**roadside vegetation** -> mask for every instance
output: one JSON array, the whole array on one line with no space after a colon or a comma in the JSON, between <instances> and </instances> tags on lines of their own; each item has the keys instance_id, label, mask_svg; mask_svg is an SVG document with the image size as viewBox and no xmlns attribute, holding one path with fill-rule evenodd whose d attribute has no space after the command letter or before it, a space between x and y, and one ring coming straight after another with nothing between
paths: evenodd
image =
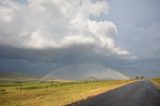
<instances>
[{"instance_id":1,"label":"roadside vegetation","mask_svg":"<svg viewBox=\"0 0 160 106\"><path fill-rule=\"evenodd\" d=\"M73 102L88 98L95 95L102 93L107 91L124 85L128 83L130 83L134 80L115 80L113 81L109 80L107 81L87 81L69 82L49 81L25 81L5 82L0 82L0 106L60 106L72 103Z\"/></svg>"},{"instance_id":2,"label":"roadside vegetation","mask_svg":"<svg viewBox=\"0 0 160 106\"><path fill-rule=\"evenodd\" d=\"M156 86L157 87L160 89L160 78L153 78L155 79L151 79L151 80Z\"/></svg>"}]
</instances>

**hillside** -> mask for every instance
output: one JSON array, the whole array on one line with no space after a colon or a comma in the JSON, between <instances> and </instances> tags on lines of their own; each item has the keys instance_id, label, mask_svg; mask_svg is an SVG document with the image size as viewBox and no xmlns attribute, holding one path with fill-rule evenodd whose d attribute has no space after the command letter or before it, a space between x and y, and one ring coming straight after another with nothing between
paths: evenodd
<instances>
[{"instance_id":1,"label":"hillside","mask_svg":"<svg viewBox=\"0 0 160 106\"><path fill-rule=\"evenodd\" d=\"M29 75L20 73L12 72L0 72L0 80L30 80L37 79L37 78Z\"/></svg>"}]
</instances>

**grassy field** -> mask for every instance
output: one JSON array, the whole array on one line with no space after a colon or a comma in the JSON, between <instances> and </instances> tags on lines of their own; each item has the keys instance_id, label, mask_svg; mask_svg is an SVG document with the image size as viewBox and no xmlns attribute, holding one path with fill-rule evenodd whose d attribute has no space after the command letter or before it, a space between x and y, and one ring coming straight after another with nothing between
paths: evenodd
<instances>
[{"instance_id":1,"label":"grassy field","mask_svg":"<svg viewBox=\"0 0 160 106\"><path fill-rule=\"evenodd\" d=\"M26 82L4 82L6 83L0 82L0 106L60 106L84 99L88 99L87 98L104 92L124 85L133 81L129 80L117 80L115 81L93 81L73 82L59 82L55 81L49 82L30 81ZM21 85L21 91L20 88L19 88Z\"/></svg>"},{"instance_id":2,"label":"grassy field","mask_svg":"<svg viewBox=\"0 0 160 106\"><path fill-rule=\"evenodd\" d=\"M160 78L155 78L150 80L153 82L160 90Z\"/></svg>"}]
</instances>

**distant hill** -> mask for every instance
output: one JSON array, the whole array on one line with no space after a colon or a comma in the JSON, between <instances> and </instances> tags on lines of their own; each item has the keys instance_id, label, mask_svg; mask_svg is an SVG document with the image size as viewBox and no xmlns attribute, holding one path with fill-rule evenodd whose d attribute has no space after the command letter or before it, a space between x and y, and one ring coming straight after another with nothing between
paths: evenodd
<instances>
[{"instance_id":1,"label":"distant hill","mask_svg":"<svg viewBox=\"0 0 160 106\"><path fill-rule=\"evenodd\" d=\"M33 80L38 78L25 74L24 74L13 72L0 72L0 80Z\"/></svg>"},{"instance_id":2,"label":"distant hill","mask_svg":"<svg viewBox=\"0 0 160 106\"><path fill-rule=\"evenodd\" d=\"M41 80L72 80L70 81L79 80L114 80L125 79L129 79L129 77L125 75L124 74L112 69L108 68L104 68L103 66L88 64L80 64L76 65L73 65L65 67L63 67L57 70L55 70L42 77Z\"/></svg>"},{"instance_id":3,"label":"distant hill","mask_svg":"<svg viewBox=\"0 0 160 106\"><path fill-rule=\"evenodd\" d=\"M89 77L85 79L87 80L100 80L100 79L94 76L89 76Z\"/></svg>"},{"instance_id":4,"label":"distant hill","mask_svg":"<svg viewBox=\"0 0 160 106\"><path fill-rule=\"evenodd\" d=\"M56 70L54 70L47 74L42 76L38 76L37 74L31 74L29 75L24 73L12 72L0 72L0 80L35 80L48 80L46 81L52 80L67 81L84 80L114 80L125 79L129 79L129 77L125 75L124 74L112 69L103 67L103 66L88 64L79 64L77 65L73 65L65 67L62 67ZM36 77L32 75L37 75Z\"/></svg>"}]
</instances>

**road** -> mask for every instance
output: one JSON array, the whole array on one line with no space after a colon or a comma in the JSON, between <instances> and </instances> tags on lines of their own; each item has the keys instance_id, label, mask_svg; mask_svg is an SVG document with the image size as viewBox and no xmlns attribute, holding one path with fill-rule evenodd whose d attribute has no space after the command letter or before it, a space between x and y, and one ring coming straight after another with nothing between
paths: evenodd
<instances>
[{"instance_id":1,"label":"road","mask_svg":"<svg viewBox=\"0 0 160 106\"><path fill-rule=\"evenodd\" d=\"M160 91L157 89L155 87L150 81L145 80L143 81L139 81L116 89L99 95L95 97L90 98L84 101L80 101L82 102L72 104L72 105L77 106L160 106Z\"/></svg>"}]
</instances>

